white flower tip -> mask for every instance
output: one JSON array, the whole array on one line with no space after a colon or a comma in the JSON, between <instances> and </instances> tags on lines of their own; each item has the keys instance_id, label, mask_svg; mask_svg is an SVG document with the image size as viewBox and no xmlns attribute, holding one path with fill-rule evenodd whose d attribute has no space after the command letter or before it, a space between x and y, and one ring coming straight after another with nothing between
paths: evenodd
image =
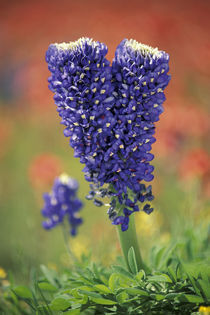
<instances>
[{"instance_id":1,"label":"white flower tip","mask_svg":"<svg viewBox=\"0 0 210 315\"><path fill-rule=\"evenodd\" d=\"M74 50L78 48L79 47L83 47L81 46L85 43L89 43L87 44L94 46L92 47L96 47L98 43L91 38L86 37L82 37L75 41L71 41L67 43L64 42L60 43L56 43L52 44L55 45L57 49L66 50Z\"/></svg>"},{"instance_id":2,"label":"white flower tip","mask_svg":"<svg viewBox=\"0 0 210 315\"><path fill-rule=\"evenodd\" d=\"M130 47L134 50L138 51L144 56L150 55L156 57L160 57L162 55L162 51L158 50L157 46L156 48L151 47L151 46L140 43L133 39L129 39L131 40L126 40L125 45L125 46Z\"/></svg>"}]
</instances>

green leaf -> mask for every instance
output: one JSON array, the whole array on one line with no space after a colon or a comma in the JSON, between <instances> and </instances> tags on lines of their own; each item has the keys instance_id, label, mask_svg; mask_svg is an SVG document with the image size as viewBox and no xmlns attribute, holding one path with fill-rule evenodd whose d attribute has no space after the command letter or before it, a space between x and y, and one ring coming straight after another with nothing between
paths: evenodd
<instances>
[{"instance_id":1,"label":"green leaf","mask_svg":"<svg viewBox=\"0 0 210 315\"><path fill-rule=\"evenodd\" d=\"M172 282L168 275L164 274L162 274L160 275L149 276L148 278L148 282L167 282L172 283Z\"/></svg>"},{"instance_id":2,"label":"green leaf","mask_svg":"<svg viewBox=\"0 0 210 315\"><path fill-rule=\"evenodd\" d=\"M119 304L120 303L125 303L128 298L129 298L128 294L124 291L122 292L118 294L117 294L116 298Z\"/></svg>"},{"instance_id":3,"label":"green leaf","mask_svg":"<svg viewBox=\"0 0 210 315\"><path fill-rule=\"evenodd\" d=\"M41 314L45 313L43 314L49 314L49 306L43 305L39 305L37 308L37 310L40 312L37 312L38 315Z\"/></svg>"},{"instance_id":4,"label":"green leaf","mask_svg":"<svg viewBox=\"0 0 210 315\"><path fill-rule=\"evenodd\" d=\"M159 294L150 294L150 297L158 301L162 301L161 300L165 299L165 295Z\"/></svg>"},{"instance_id":5,"label":"green leaf","mask_svg":"<svg viewBox=\"0 0 210 315\"><path fill-rule=\"evenodd\" d=\"M165 247L161 247L163 248L160 248L158 252L156 253L155 258L154 264L157 268L159 266L162 256L165 250Z\"/></svg>"},{"instance_id":6,"label":"green leaf","mask_svg":"<svg viewBox=\"0 0 210 315\"><path fill-rule=\"evenodd\" d=\"M183 264L184 269L187 271L188 275L193 276L191 277L198 278L200 276L207 281L209 281L208 279L208 275L210 275L210 268L208 264L204 262L205 263L197 262L192 262L194 263Z\"/></svg>"},{"instance_id":7,"label":"green leaf","mask_svg":"<svg viewBox=\"0 0 210 315\"><path fill-rule=\"evenodd\" d=\"M136 285L136 282L130 278L127 277L122 274L118 273L114 273L110 276L109 281L109 288L113 291L118 290L120 288L125 288L130 286L135 283Z\"/></svg>"},{"instance_id":8,"label":"green leaf","mask_svg":"<svg viewBox=\"0 0 210 315\"><path fill-rule=\"evenodd\" d=\"M55 270L51 270L46 267L45 265L41 265L40 268L46 278L52 285L56 286L56 282L55 280L56 276L56 272Z\"/></svg>"},{"instance_id":9,"label":"green leaf","mask_svg":"<svg viewBox=\"0 0 210 315\"><path fill-rule=\"evenodd\" d=\"M84 270L85 274L85 275L87 279L88 280L92 282L94 282L95 278L95 275L93 271L88 267ZM84 278L84 273L83 276Z\"/></svg>"},{"instance_id":10,"label":"green leaf","mask_svg":"<svg viewBox=\"0 0 210 315\"><path fill-rule=\"evenodd\" d=\"M135 277L135 278L137 281L141 281L142 279L146 277L144 270L140 270Z\"/></svg>"},{"instance_id":11,"label":"green leaf","mask_svg":"<svg viewBox=\"0 0 210 315\"><path fill-rule=\"evenodd\" d=\"M128 252L128 263L130 268L132 272L132 273L136 275L138 273L138 269L136 259L135 252L133 247L131 247Z\"/></svg>"},{"instance_id":12,"label":"green leaf","mask_svg":"<svg viewBox=\"0 0 210 315\"><path fill-rule=\"evenodd\" d=\"M200 272L202 278L206 283L210 282L210 267L205 264L204 264L203 268L199 268L201 269Z\"/></svg>"},{"instance_id":13,"label":"green leaf","mask_svg":"<svg viewBox=\"0 0 210 315\"><path fill-rule=\"evenodd\" d=\"M102 296L98 293L85 290L78 289L78 292L89 297L101 298Z\"/></svg>"},{"instance_id":14,"label":"green leaf","mask_svg":"<svg viewBox=\"0 0 210 315\"><path fill-rule=\"evenodd\" d=\"M209 300L210 298L210 287L209 282L203 281L205 280L198 279L196 282L197 287L201 286L200 287L200 288L202 291L207 300Z\"/></svg>"},{"instance_id":15,"label":"green leaf","mask_svg":"<svg viewBox=\"0 0 210 315\"><path fill-rule=\"evenodd\" d=\"M134 296L138 295L142 296L141 295L145 296L149 296L149 293L143 290L136 288L126 288L125 291L130 295Z\"/></svg>"},{"instance_id":16,"label":"green leaf","mask_svg":"<svg viewBox=\"0 0 210 315\"><path fill-rule=\"evenodd\" d=\"M98 269L97 270L97 266L93 261L92 265L92 269L95 276L95 278L101 279L100 278L100 273Z\"/></svg>"},{"instance_id":17,"label":"green leaf","mask_svg":"<svg viewBox=\"0 0 210 315\"><path fill-rule=\"evenodd\" d=\"M72 302L75 302L76 303L76 307L75 304L72 304L72 308L79 308L80 306L88 303L88 296L86 295L80 294L82 293L77 292L77 294L73 294L75 295L71 294L75 297L73 299L72 297Z\"/></svg>"},{"instance_id":18,"label":"green leaf","mask_svg":"<svg viewBox=\"0 0 210 315\"><path fill-rule=\"evenodd\" d=\"M45 282L42 282L38 283L39 288L44 291L53 292L57 291L57 287L53 286L51 283Z\"/></svg>"},{"instance_id":19,"label":"green leaf","mask_svg":"<svg viewBox=\"0 0 210 315\"><path fill-rule=\"evenodd\" d=\"M183 294L181 293L170 293L166 295L165 298L171 300L173 300L177 298L181 295Z\"/></svg>"},{"instance_id":20,"label":"green leaf","mask_svg":"<svg viewBox=\"0 0 210 315\"><path fill-rule=\"evenodd\" d=\"M198 288L195 281L193 277L185 271L188 277L188 278L190 281L197 295L200 295L200 289L198 289Z\"/></svg>"},{"instance_id":21,"label":"green leaf","mask_svg":"<svg viewBox=\"0 0 210 315\"><path fill-rule=\"evenodd\" d=\"M81 275L80 278L81 281L86 284L91 285L92 285L93 281L91 280L93 279L89 280L85 277Z\"/></svg>"},{"instance_id":22,"label":"green leaf","mask_svg":"<svg viewBox=\"0 0 210 315\"><path fill-rule=\"evenodd\" d=\"M79 299L83 298L83 296L79 291L77 288L75 288L71 290L70 294L77 299Z\"/></svg>"},{"instance_id":23,"label":"green leaf","mask_svg":"<svg viewBox=\"0 0 210 315\"><path fill-rule=\"evenodd\" d=\"M109 299L101 298L95 298L91 297L91 300L96 303L98 304L105 305L113 305L118 303L114 301Z\"/></svg>"},{"instance_id":24,"label":"green leaf","mask_svg":"<svg viewBox=\"0 0 210 315\"><path fill-rule=\"evenodd\" d=\"M114 291L118 288L119 284L119 278L118 274L114 273L109 277L109 283L108 281L109 288L112 290L110 291Z\"/></svg>"},{"instance_id":25,"label":"green leaf","mask_svg":"<svg viewBox=\"0 0 210 315\"><path fill-rule=\"evenodd\" d=\"M97 284L99 285L95 285L94 288L96 288L99 292L107 294L109 294L113 292L106 286L102 284Z\"/></svg>"},{"instance_id":26,"label":"green leaf","mask_svg":"<svg viewBox=\"0 0 210 315\"><path fill-rule=\"evenodd\" d=\"M62 295L64 296L59 296L54 299L49 306L51 310L56 311L61 311L65 310L71 306L71 299L70 301L69 297Z\"/></svg>"},{"instance_id":27,"label":"green leaf","mask_svg":"<svg viewBox=\"0 0 210 315\"><path fill-rule=\"evenodd\" d=\"M176 274L172 267L170 266L168 266L168 272L170 276L174 283L175 282L177 281Z\"/></svg>"},{"instance_id":28,"label":"green leaf","mask_svg":"<svg viewBox=\"0 0 210 315\"><path fill-rule=\"evenodd\" d=\"M73 309L69 310L63 313L63 314L68 315L79 315L80 313L80 309Z\"/></svg>"},{"instance_id":29,"label":"green leaf","mask_svg":"<svg viewBox=\"0 0 210 315\"><path fill-rule=\"evenodd\" d=\"M195 295L185 294L183 294L179 296L179 301L184 302L197 303L195 304L200 303L204 302L204 299L202 297Z\"/></svg>"},{"instance_id":30,"label":"green leaf","mask_svg":"<svg viewBox=\"0 0 210 315\"><path fill-rule=\"evenodd\" d=\"M121 266L113 266L111 267L115 270L114 271L122 275L131 279L133 279L133 277L131 273L126 270L126 269Z\"/></svg>"},{"instance_id":31,"label":"green leaf","mask_svg":"<svg viewBox=\"0 0 210 315\"><path fill-rule=\"evenodd\" d=\"M80 286L76 289L80 290L84 290L89 292L94 291L94 288L89 286Z\"/></svg>"},{"instance_id":32,"label":"green leaf","mask_svg":"<svg viewBox=\"0 0 210 315\"><path fill-rule=\"evenodd\" d=\"M18 299L16 294L14 293L12 289L11 289L10 293L10 297L11 297L13 303L16 304L18 303ZM7 294L6 297L7 299Z\"/></svg>"},{"instance_id":33,"label":"green leaf","mask_svg":"<svg viewBox=\"0 0 210 315\"><path fill-rule=\"evenodd\" d=\"M167 264L168 259L172 256L173 252L175 249L177 245L174 241L167 249L162 252L161 257L158 263L159 268L160 268Z\"/></svg>"},{"instance_id":34,"label":"green leaf","mask_svg":"<svg viewBox=\"0 0 210 315\"><path fill-rule=\"evenodd\" d=\"M102 282L106 285L108 285L108 279L103 275L101 275L100 278Z\"/></svg>"},{"instance_id":35,"label":"green leaf","mask_svg":"<svg viewBox=\"0 0 210 315\"><path fill-rule=\"evenodd\" d=\"M14 292L20 297L26 299L33 299L32 293L28 287L21 285L17 286L13 289L13 293Z\"/></svg>"}]
</instances>

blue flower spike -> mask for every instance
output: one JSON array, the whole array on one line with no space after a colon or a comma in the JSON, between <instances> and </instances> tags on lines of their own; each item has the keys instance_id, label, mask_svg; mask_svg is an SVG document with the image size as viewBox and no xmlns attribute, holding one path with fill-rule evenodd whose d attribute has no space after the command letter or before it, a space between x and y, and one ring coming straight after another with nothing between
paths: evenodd
<instances>
[{"instance_id":1,"label":"blue flower spike","mask_svg":"<svg viewBox=\"0 0 210 315\"><path fill-rule=\"evenodd\" d=\"M81 209L83 205L81 201L77 198L78 182L74 179L65 174L63 174L56 178L51 192L43 194L44 202L44 207L41 211L42 214L47 220L43 222L43 227L46 229L51 229L59 224L62 224L65 218L67 217L70 227L70 234L74 237L77 233L77 227L82 223L82 219L78 215L78 213Z\"/></svg>"},{"instance_id":2,"label":"blue flower spike","mask_svg":"<svg viewBox=\"0 0 210 315\"><path fill-rule=\"evenodd\" d=\"M112 64L106 59L107 47L103 44L88 38L82 38L74 42L50 45L46 54L46 59L51 75L49 79L49 87L54 93L54 98L58 113L62 119L61 123L65 125L64 135L70 138L70 145L74 150L74 156L80 158L80 162L85 164L84 170L86 180L90 182L91 192L85 197L94 201L95 206L100 206L104 203L98 199L106 196L111 199L109 206L108 215L114 225L121 225L122 231L127 231L129 224L129 217L132 213L141 210L149 214L154 210L149 204L153 199L151 184L147 187L145 183L153 180L153 172L154 168L150 163L154 157L151 151L152 145L156 140L154 136L155 132L155 124L163 110L162 105L165 99L164 90L170 80L168 63L169 55L165 52L140 43L134 40L123 40L116 49L115 56Z\"/></svg>"}]
</instances>

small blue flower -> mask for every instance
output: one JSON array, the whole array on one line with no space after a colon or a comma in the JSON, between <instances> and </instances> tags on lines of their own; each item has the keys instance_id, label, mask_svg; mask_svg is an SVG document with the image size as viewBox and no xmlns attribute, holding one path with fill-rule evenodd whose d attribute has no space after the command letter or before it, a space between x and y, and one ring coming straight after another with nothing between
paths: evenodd
<instances>
[{"instance_id":1,"label":"small blue flower","mask_svg":"<svg viewBox=\"0 0 210 315\"><path fill-rule=\"evenodd\" d=\"M112 66L106 58L107 48L104 44L86 38L82 38L75 42L50 45L46 54L46 59L48 67L52 74L49 80L49 88L55 93L54 98L59 114L62 119L61 123L65 125L64 135L70 138L70 144L74 151L74 156L80 158L80 162L85 164L84 171L86 180L95 185L86 199L94 199L95 205L100 206L104 204L94 196L102 197L106 195L110 197L112 202L115 198L121 205L125 204L125 209L117 210L117 207L111 206L107 214L114 224L120 224L123 230L128 229L129 215L135 211L139 211L139 204L153 200L151 186L146 187L143 182L149 182L153 180L153 172L154 168L150 163L154 157L151 153L152 144L156 141L155 136L155 124L163 110L162 105L165 99L163 92L170 79L168 72L169 55L162 51L139 43L134 40L123 40L117 48ZM141 209L149 214L153 209L147 204ZM99 188L105 185L102 195Z\"/></svg>"},{"instance_id":2,"label":"small blue flower","mask_svg":"<svg viewBox=\"0 0 210 315\"><path fill-rule=\"evenodd\" d=\"M70 227L70 232L72 236L76 235L77 231L77 226L82 223L82 219L78 215L78 211L80 211L82 207L82 203L77 197L78 184L77 181L69 177L65 174L62 174L61 176L55 179L52 191L51 193L45 193L43 196L45 202L44 207L41 212L43 216L47 218L47 220L43 222L43 227L46 229L50 229L63 222L64 218L67 217Z\"/></svg>"}]
</instances>

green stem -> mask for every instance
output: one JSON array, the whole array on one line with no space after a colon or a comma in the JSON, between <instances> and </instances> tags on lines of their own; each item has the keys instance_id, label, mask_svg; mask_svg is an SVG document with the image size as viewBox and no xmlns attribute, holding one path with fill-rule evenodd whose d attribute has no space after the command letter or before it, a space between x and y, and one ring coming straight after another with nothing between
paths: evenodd
<instances>
[{"instance_id":1,"label":"green stem","mask_svg":"<svg viewBox=\"0 0 210 315\"><path fill-rule=\"evenodd\" d=\"M72 252L70 247L69 240L69 233L66 226L65 222L63 222L62 227L63 235L65 246L69 256L70 260L71 261L76 262L77 259L76 258Z\"/></svg>"},{"instance_id":2,"label":"green stem","mask_svg":"<svg viewBox=\"0 0 210 315\"><path fill-rule=\"evenodd\" d=\"M129 224L128 230L123 232L121 229L121 225L118 225L117 227L118 235L121 247L124 257L127 266L130 272L130 269L128 261L128 252L131 247L133 247L135 253L138 270L138 271L141 269L145 269L145 267L142 260L139 247L136 233L135 222L134 214L133 214L128 218L130 219Z\"/></svg>"}]
</instances>

